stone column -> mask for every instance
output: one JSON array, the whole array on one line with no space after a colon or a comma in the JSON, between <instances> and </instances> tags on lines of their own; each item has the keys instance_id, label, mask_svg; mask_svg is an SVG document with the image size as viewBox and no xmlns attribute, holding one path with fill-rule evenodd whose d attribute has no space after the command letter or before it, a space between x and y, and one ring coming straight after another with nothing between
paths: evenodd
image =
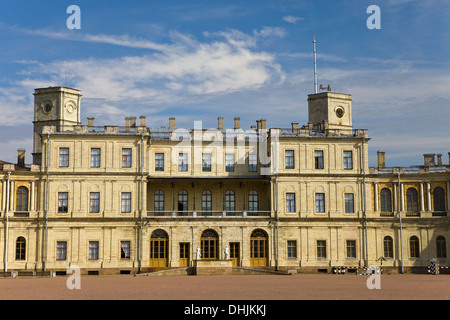
<instances>
[{"instance_id":1,"label":"stone column","mask_svg":"<svg viewBox=\"0 0 450 320\"><path fill-rule=\"evenodd\" d=\"M447 181L447 211L449 211L450 213L450 181Z\"/></svg>"},{"instance_id":2,"label":"stone column","mask_svg":"<svg viewBox=\"0 0 450 320\"><path fill-rule=\"evenodd\" d=\"M431 211L432 210L431 205L431 191L430 184L431 183L427 182L427 211Z\"/></svg>"},{"instance_id":3,"label":"stone column","mask_svg":"<svg viewBox=\"0 0 450 320\"><path fill-rule=\"evenodd\" d=\"M423 188L423 182L421 182L420 185L420 211L423 212L424 210L424 203Z\"/></svg>"},{"instance_id":4,"label":"stone column","mask_svg":"<svg viewBox=\"0 0 450 320\"><path fill-rule=\"evenodd\" d=\"M378 183L374 183L374 211L378 211Z\"/></svg>"},{"instance_id":5,"label":"stone column","mask_svg":"<svg viewBox=\"0 0 450 320\"><path fill-rule=\"evenodd\" d=\"M33 181L31 182L30 199L30 211L32 211L32 213L35 209L35 182Z\"/></svg>"},{"instance_id":6,"label":"stone column","mask_svg":"<svg viewBox=\"0 0 450 320\"><path fill-rule=\"evenodd\" d=\"M397 199L398 197L397 184L393 183L393 199L394 211L398 211L398 199Z\"/></svg>"},{"instance_id":7,"label":"stone column","mask_svg":"<svg viewBox=\"0 0 450 320\"><path fill-rule=\"evenodd\" d=\"M400 204L400 209L401 211L405 211L404 206L404 187L403 183L400 183L400 200L399 198Z\"/></svg>"},{"instance_id":8,"label":"stone column","mask_svg":"<svg viewBox=\"0 0 450 320\"><path fill-rule=\"evenodd\" d=\"M15 210L14 197L15 190L14 187L14 181L11 180L10 183L9 194L10 196L9 211L13 211Z\"/></svg>"},{"instance_id":9,"label":"stone column","mask_svg":"<svg viewBox=\"0 0 450 320\"><path fill-rule=\"evenodd\" d=\"M2 184L2 192L1 209L2 211L6 211L6 201L7 185L7 180L4 180Z\"/></svg>"}]
</instances>

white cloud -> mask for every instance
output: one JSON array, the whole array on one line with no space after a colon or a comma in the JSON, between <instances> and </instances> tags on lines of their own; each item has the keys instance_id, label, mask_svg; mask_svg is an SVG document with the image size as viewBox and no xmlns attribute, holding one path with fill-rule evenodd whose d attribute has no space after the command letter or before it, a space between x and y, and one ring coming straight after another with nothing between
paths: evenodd
<instances>
[{"instance_id":1,"label":"white cloud","mask_svg":"<svg viewBox=\"0 0 450 320\"><path fill-rule=\"evenodd\" d=\"M286 16L284 16L283 19L284 21L294 24L298 23L296 22L299 21L303 20L305 19L301 17L297 17L290 15Z\"/></svg>"},{"instance_id":2,"label":"white cloud","mask_svg":"<svg viewBox=\"0 0 450 320\"><path fill-rule=\"evenodd\" d=\"M187 35L176 33L171 34L173 43L167 44L158 44L130 38L126 36L84 36L83 41L92 41L152 49L160 52L138 56L129 56L111 59L94 58L68 61L57 61L43 65L37 70L41 78L46 75L53 79L60 79L60 70L67 70L67 79L77 87L83 90L83 96L87 98L102 98L110 101L145 100L149 103L157 103L174 101L181 96L175 91L183 90L183 95L209 95L220 94L247 89L257 88L274 81L280 81L284 78L280 66L275 63L274 56L266 52L256 51L254 38L236 30L212 34L204 34L209 38L214 36L219 38L211 42L202 42ZM281 30L274 28L265 28L255 36L268 36L273 33L280 37ZM28 79L27 84L33 83L38 84L37 80Z\"/></svg>"},{"instance_id":3,"label":"white cloud","mask_svg":"<svg viewBox=\"0 0 450 320\"><path fill-rule=\"evenodd\" d=\"M260 30L261 31L255 30L254 33L255 35L261 37L277 37L281 38L285 36L286 35L286 31L282 28L278 27L265 27Z\"/></svg>"}]
</instances>

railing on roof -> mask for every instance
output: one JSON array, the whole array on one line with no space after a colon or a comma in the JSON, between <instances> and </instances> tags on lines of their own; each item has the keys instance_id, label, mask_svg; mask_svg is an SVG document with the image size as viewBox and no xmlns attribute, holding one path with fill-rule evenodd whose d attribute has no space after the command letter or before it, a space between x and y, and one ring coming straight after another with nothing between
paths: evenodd
<instances>
[{"instance_id":1,"label":"railing on roof","mask_svg":"<svg viewBox=\"0 0 450 320\"><path fill-rule=\"evenodd\" d=\"M267 218L271 216L271 211L147 211L147 217L170 218L205 218L209 217L224 218Z\"/></svg>"},{"instance_id":2,"label":"railing on roof","mask_svg":"<svg viewBox=\"0 0 450 320\"><path fill-rule=\"evenodd\" d=\"M347 137L354 138L366 138L368 137L367 133L367 129L327 129L321 130L305 128L280 128L282 138L283 137L316 137L321 138L336 137L349 138Z\"/></svg>"}]
</instances>

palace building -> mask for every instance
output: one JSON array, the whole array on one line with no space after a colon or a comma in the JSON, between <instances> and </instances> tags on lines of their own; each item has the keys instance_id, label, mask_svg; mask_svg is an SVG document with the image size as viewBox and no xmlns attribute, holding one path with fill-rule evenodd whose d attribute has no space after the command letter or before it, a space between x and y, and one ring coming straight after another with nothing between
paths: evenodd
<instances>
[{"instance_id":1,"label":"palace building","mask_svg":"<svg viewBox=\"0 0 450 320\"><path fill-rule=\"evenodd\" d=\"M383 269L393 272L425 272L432 258L439 260L440 266L449 266L450 214L450 163L443 164L442 155L425 154L423 167L385 167L385 152L378 152L378 167L368 167L369 136L367 130L354 128L352 122L352 100L350 95L329 92L308 95L308 123L301 126L295 121L285 128L266 128L266 119L258 120L253 128L241 128L239 118L234 118L234 128L223 128L223 118L219 117L217 128L204 129L199 121L190 129L176 127L176 118L170 118L168 127L152 127L145 117L127 117L122 125L97 126L93 117L84 125L80 120L81 92L70 87L35 88L34 116L33 163L25 166L25 150L19 149L17 163L0 162L0 253L3 272L47 271L64 273L67 268L76 265L87 274L141 273L158 270L203 268L209 270L228 268L237 272L258 269L303 272L330 272L333 267L358 268L383 264Z\"/></svg>"}]
</instances>

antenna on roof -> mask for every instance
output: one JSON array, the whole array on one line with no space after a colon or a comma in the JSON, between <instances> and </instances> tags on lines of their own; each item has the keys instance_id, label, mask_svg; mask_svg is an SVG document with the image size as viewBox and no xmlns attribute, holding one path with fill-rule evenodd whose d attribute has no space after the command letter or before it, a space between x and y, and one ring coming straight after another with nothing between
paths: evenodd
<instances>
[{"instance_id":1,"label":"antenna on roof","mask_svg":"<svg viewBox=\"0 0 450 320\"><path fill-rule=\"evenodd\" d=\"M318 93L317 77L316 60L316 46L315 35L313 38L313 47L314 65L314 92L315 94Z\"/></svg>"}]
</instances>

